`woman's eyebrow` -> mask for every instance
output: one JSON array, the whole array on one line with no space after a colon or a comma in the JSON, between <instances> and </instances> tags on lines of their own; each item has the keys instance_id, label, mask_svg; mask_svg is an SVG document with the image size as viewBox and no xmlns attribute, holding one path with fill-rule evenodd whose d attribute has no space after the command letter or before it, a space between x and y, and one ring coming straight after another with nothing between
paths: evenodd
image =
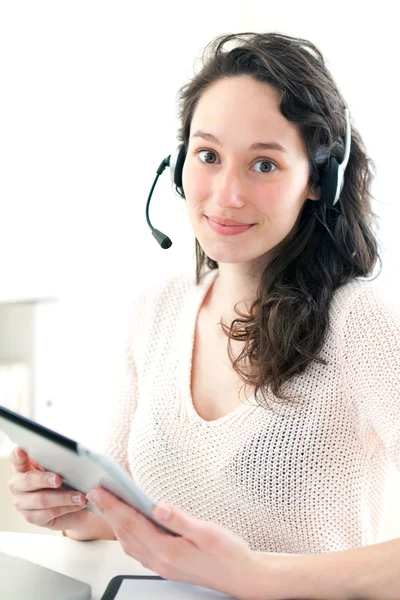
<instances>
[{"instance_id":1,"label":"woman's eyebrow","mask_svg":"<svg viewBox=\"0 0 400 600\"><path fill-rule=\"evenodd\" d=\"M259 142L251 145L249 150L276 150L285 153L289 151L278 142ZM192 134L191 138L198 137L205 139L205 140L213 142L217 144L221 144L216 137L210 133L207 133L199 130Z\"/></svg>"}]
</instances>

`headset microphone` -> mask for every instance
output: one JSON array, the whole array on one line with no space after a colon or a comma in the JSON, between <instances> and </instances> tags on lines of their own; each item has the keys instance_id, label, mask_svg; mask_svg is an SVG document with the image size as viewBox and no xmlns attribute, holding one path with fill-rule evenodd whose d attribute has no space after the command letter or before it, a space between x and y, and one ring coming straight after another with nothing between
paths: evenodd
<instances>
[{"instance_id":1,"label":"headset microphone","mask_svg":"<svg viewBox=\"0 0 400 600\"><path fill-rule=\"evenodd\" d=\"M163 249L167 249L171 247L172 243L170 238L157 229L153 227L150 221L149 214L149 208L150 202L154 189L159 177L170 163L171 156L169 154L160 164L157 170L157 174L151 189L147 200L146 209L146 219L154 237Z\"/></svg>"},{"instance_id":2,"label":"headset microphone","mask_svg":"<svg viewBox=\"0 0 400 600\"><path fill-rule=\"evenodd\" d=\"M157 170L157 174L150 191L146 206L146 219L154 237L163 249L171 248L172 242L169 237L153 227L149 218L149 205L154 189L159 177L163 172L167 166L170 168L171 179L178 194L182 197L184 197L182 182L182 176L183 166L186 155L186 149L184 144L180 144L175 153L164 158Z\"/></svg>"}]
</instances>

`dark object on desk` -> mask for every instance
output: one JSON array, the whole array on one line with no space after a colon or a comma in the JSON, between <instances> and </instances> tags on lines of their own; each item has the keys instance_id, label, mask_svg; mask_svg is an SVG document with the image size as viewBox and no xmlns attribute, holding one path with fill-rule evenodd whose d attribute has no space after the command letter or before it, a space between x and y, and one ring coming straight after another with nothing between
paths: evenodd
<instances>
[{"instance_id":1,"label":"dark object on desk","mask_svg":"<svg viewBox=\"0 0 400 600\"><path fill-rule=\"evenodd\" d=\"M141 580L145 579L156 580L162 580L162 578L158 576L133 576L125 575L127 576L119 575L121 576L116 576L111 579L101 599L102 600L112 600L116 598L124 579L136 579Z\"/></svg>"},{"instance_id":2,"label":"dark object on desk","mask_svg":"<svg viewBox=\"0 0 400 600\"><path fill-rule=\"evenodd\" d=\"M0 596L2 600L89 600L91 597L91 586L85 583L18 557L0 552Z\"/></svg>"}]
</instances>

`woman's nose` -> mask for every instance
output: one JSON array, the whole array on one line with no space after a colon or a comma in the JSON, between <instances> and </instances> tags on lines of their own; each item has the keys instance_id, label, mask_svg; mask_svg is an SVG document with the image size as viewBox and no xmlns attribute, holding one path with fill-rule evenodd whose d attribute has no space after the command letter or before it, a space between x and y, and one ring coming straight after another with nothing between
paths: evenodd
<instances>
[{"instance_id":1,"label":"woman's nose","mask_svg":"<svg viewBox=\"0 0 400 600\"><path fill-rule=\"evenodd\" d=\"M227 168L221 170L214 180L214 186L213 193L214 199L218 205L225 208L231 207L238 208L243 207L245 203L244 196L244 185L242 180L240 174L232 169Z\"/></svg>"}]
</instances>

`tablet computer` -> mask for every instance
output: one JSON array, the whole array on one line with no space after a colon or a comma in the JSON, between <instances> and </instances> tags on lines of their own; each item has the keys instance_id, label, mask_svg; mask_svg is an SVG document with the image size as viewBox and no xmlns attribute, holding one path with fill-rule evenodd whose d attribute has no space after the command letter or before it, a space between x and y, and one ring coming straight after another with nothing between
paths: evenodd
<instances>
[{"instance_id":1,"label":"tablet computer","mask_svg":"<svg viewBox=\"0 0 400 600\"><path fill-rule=\"evenodd\" d=\"M95 487L101 487L109 491L152 521L160 530L175 536L179 535L158 524L152 515L155 504L129 475L115 461L76 442L64 436L10 410L0 406L0 429L15 443L20 447L41 466L46 470L59 474L62 478L64 487L76 490L86 494ZM90 501L86 507L96 514L101 515Z\"/></svg>"},{"instance_id":2,"label":"tablet computer","mask_svg":"<svg viewBox=\"0 0 400 600\"><path fill-rule=\"evenodd\" d=\"M129 600L134 598L138 600L235 600L233 597L201 586L185 583L167 580L157 576L151 576L121 575L113 578L108 585L106 590L100 600Z\"/></svg>"}]
</instances>

